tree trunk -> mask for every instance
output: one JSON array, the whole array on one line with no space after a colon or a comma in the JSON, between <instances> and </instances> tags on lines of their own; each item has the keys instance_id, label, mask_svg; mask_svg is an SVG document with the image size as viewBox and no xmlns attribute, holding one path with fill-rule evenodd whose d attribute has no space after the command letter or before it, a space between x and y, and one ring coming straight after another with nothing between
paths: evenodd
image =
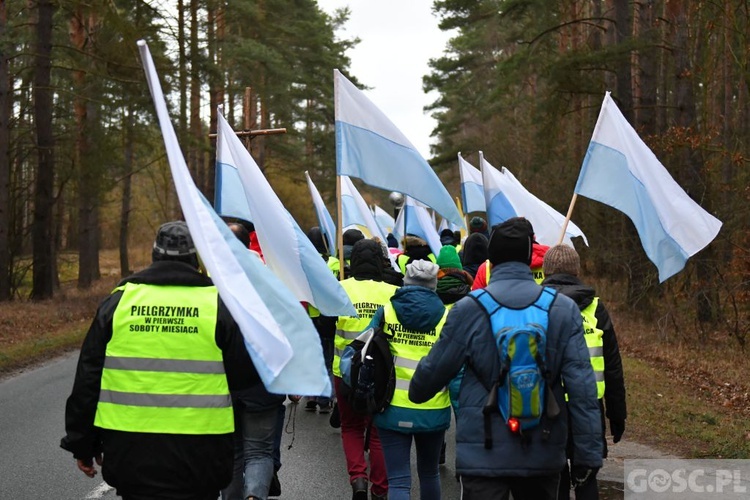
<instances>
[{"instance_id":1,"label":"tree trunk","mask_svg":"<svg viewBox=\"0 0 750 500\"><path fill-rule=\"evenodd\" d=\"M10 94L9 54L2 50L0 54L0 301L8 301L11 297L11 281L12 271L10 247L10 157L9 153L10 145L9 121L11 112L11 104L12 100ZM7 23L7 7L5 1L0 1L0 39L5 39Z\"/></svg>"},{"instance_id":2,"label":"tree trunk","mask_svg":"<svg viewBox=\"0 0 750 500\"><path fill-rule=\"evenodd\" d=\"M188 144L189 158L188 163L193 179L198 189L205 193L204 189L201 147L202 139L202 130L200 113L201 93L201 61L198 34L199 27L198 18L198 0L190 0L190 13L191 17L190 26L190 137Z\"/></svg>"},{"instance_id":3,"label":"tree trunk","mask_svg":"<svg viewBox=\"0 0 750 500\"><path fill-rule=\"evenodd\" d=\"M82 289L89 288L93 282L100 277L99 258L99 214L98 201L99 197L97 175L98 166L92 165L89 159L91 148L91 138L93 125L97 122L98 115L96 107L88 98L91 90L88 86L87 75L84 69L74 70L73 78L76 90L76 96L74 100L74 110L76 125L75 165L77 170L78 192L78 279L77 286ZM93 59L88 53L93 43L90 37L94 30L96 22L93 15L81 7L72 15L70 23L70 35L73 46L77 48L83 59L80 64L84 62L92 64Z\"/></svg>"},{"instance_id":4,"label":"tree trunk","mask_svg":"<svg viewBox=\"0 0 750 500\"><path fill-rule=\"evenodd\" d=\"M129 224L129 218L131 209L133 162L133 155L134 141L133 137L134 127L134 111L131 106L126 112L125 121L125 142L123 183L122 198L120 214L119 249L120 265L120 273L123 278L129 276L132 272L129 267L128 246Z\"/></svg>"},{"instance_id":5,"label":"tree trunk","mask_svg":"<svg viewBox=\"0 0 750 500\"><path fill-rule=\"evenodd\" d=\"M691 62L691 48L689 36L689 16L687 11L689 7L687 2L670 0L667 6L668 19L672 26L675 79L675 125L689 137L697 135L696 110L693 79L694 69ZM677 155L678 163L681 167L676 178L690 197L708 208L704 198L707 194L702 180L706 174L704 165L699 150L694 148L688 143L683 146ZM700 323L706 323L713 321L718 307L718 298L713 278L714 273L709 264L713 259L713 251L711 245L702 251L700 256L695 258L699 289L704 292L697 294L697 313Z\"/></svg>"},{"instance_id":6,"label":"tree trunk","mask_svg":"<svg viewBox=\"0 0 750 500\"><path fill-rule=\"evenodd\" d=\"M53 92L50 85L51 79L51 60L54 5L50 0L40 0L36 3L38 16L36 31L36 40L34 70L34 117L38 158L35 180L34 205L32 233L33 257L33 272L31 298L35 300L43 300L53 297L56 278L56 268L53 233L53 192L55 172L53 119Z\"/></svg>"}]
</instances>

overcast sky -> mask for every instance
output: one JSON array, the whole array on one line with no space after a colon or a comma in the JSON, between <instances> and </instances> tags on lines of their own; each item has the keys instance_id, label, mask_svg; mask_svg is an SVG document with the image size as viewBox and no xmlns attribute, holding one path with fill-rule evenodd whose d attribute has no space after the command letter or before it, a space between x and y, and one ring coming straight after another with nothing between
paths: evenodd
<instances>
[{"instance_id":1,"label":"overcast sky","mask_svg":"<svg viewBox=\"0 0 750 500\"><path fill-rule=\"evenodd\" d=\"M330 13L336 8L349 6L351 14L344 30L338 34L340 38L360 37L361 41L354 50L348 54L351 59L351 73L362 83L371 88L366 94L390 119L418 149L425 158L429 158L430 134L436 123L422 109L436 100L437 94L425 94L422 89L422 77L429 72L428 59L441 56L450 35L438 30L438 19L431 13L432 0L317 0L321 9Z\"/></svg>"}]
</instances>

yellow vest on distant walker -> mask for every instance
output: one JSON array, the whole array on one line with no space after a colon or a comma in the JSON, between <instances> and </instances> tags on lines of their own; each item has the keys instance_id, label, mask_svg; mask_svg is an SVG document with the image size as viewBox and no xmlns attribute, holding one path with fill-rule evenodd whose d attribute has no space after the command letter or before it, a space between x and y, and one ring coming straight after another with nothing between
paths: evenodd
<instances>
[{"instance_id":1,"label":"yellow vest on distant walker","mask_svg":"<svg viewBox=\"0 0 750 500\"><path fill-rule=\"evenodd\" d=\"M218 309L218 295L215 287L162 286L128 283L119 288L123 293L113 317L113 335L106 348L104 366L94 425L101 428L130 432L181 434L226 434L234 431L233 410L223 362L222 352L216 344L215 337Z\"/></svg>"},{"instance_id":2,"label":"yellow vest on distant walker","mask_svg":"<svg viewBox=\"0 0 750 500\"><path fill-rule=\"evenodd\" d=\"M396 385L391 405L404 408L429 409L442 409L450 406L450 399L448 391L444 389L425 403L418 404L411 402L408 396L410 382L420 360L427 355L432 347L439 337L448 313L447 309L440 321L431 332L419 332L407 329L400 323L393 307L389 302L384 309L384 331L388 334L391 352L394 358Z\"/></svg>"}]
</instances>

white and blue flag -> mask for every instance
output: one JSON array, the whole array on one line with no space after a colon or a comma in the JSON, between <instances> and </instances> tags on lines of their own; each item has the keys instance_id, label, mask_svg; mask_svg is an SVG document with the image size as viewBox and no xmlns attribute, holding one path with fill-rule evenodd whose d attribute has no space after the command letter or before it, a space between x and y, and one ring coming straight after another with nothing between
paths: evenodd
<instances>
[{"instance_id":1,"label":"white and blue flag","mask_svg":"<svg viewBox=\"0 0 750 500\"><path fill-rule=\"evenodd\" d=\"M376 204L372 205L372 211L376 222L381 229L384 234L392 233L395 226L395 219L386 211Z\"/></svg>"},{"instance_id":2,"label":"white and blue flag","mask_svg":"<svg viewBox=\"0 0 750 500\"><path fill-rule=\"evenodd\" d=\"M482 175L481 171L470 164L458 152L458 159L461 187L461 195L463 212L467 214L473 212L483 212L486 210Z\"/></svg>"},{"instance_id":3,"label":"white and blue flag","mask_svg":"<svg viewBox=\"0 0 750 500\"><path fill-rule=\"evenodd\" d=\"M401 242L406 234L410 234L421 238L426 241L433 254L438 255L442 246L439 235L427 207L407 195L403 206L396 220L394 236Z\"/></svg>"},{"instance_id":4,"label":"white and blue flag","mask_svg":"<svg viewBox=\"0 0 750 500\"><path fill-rule=\"evenodd\" d=\"M338 70L334 70L335 129L336 135L337 175L359 178L367 184L382 189L399 192L413 197L460 226L464 225L450 195L432 168L405 136L387 117L383 112L346 78Z\"/></svg>"},{"instance_id":5,"label":"white and blue flag","mask_svg":"<svg viewBox=\"0 0 750 500\"><path fill-rule=\"evenodd\" d=\"M550 246L557 244L565 222L565 217L549 205L532 194L517 180L509 170L504 167L499 171L485 160L482 151L479 154L485 194L488 223L490 227L513 217L522 216L529 220L533 226L536 240L542 244ZM568 245L573 246L570 238L578 236L582 238L587 246L588 242L582 231L571 220L567 226L563 241Z\"/></svg>"},{"instance_id":6,"label":"white and blue flag","mask_svg":"<svg viewBox=\"0 0 750 500\"><path fill-rule=\"evenodd\" d=\"M279 394L326 395L331 393L331 384L324 362L318 334L298 300L276 276L251 252L243 246L199 191L190 175L169 116L161 86L146 42L141 40L137 43L162 132L170 168L182 210L199 254L222 298L241 330L246 347L265 386L271 392Z\"/></svg>"},{"instance_id":7,"label":"white and blue flag","mask_svg":"<svg viewBox=\"0 0 750 500\"><path fill-rule=\"evenodd\" d=\"M310 191L320 230L323 236L329 255L336 255L336 226L319 192L310 177L308 172L305 171L306 180Z\"/></svg>"},{"instance_id":8,"label":"white and blue flag","mask_svg":"<svg viewBox=\"0 0 750 500\"><path fill-rule=\"evenodd\" d=\"M241 183L239 173L236 166L224 163L217 158L215 177L215 185L214 208L219 215L237 218L247 221L252 221L252 217L245 193ZM226 139L219 136L217 139L217 151L226 150L227 146L223 143Z\"/></svg>"},{"instance_id":9,"label":"white and blue flag","mask_svg":"<svg viewBox=\"0 0 750 500\"><path fill-rule=\"evenodd\" d=\"M217 134L224 137L227 148L217 152L217 161L237 166L247 200L254 217L253 221L264 258L268 266L293 293L299 301L310 303L326 316L355 316L356 312L348 296L309 239L283 205L250 154L219 111L217 123Z\"/></svg>"},{"instance_id":10,"label":"white and blue flag","mask_svg":"<svg viewBox=\"0 0 750 500\"><path fill-rule=\"evenodd\" d=\"M689 197L677 183L627 121L607 92L589 145L575 189L575 193L596 200L619 210L628 216L635 226L647 256L658 267L660 283L683 269L687 260L706 246L717 236L722 223Z\"/></svg>"},{"instance_id":11,"label":"white and blue flag","mask_svg":"<svg viewBox=\"0 0 750 500\"><path fill-rule=\"evenodd\" d=\"M378 237L383 243L387 243L387 234L383 232L378 224L364 199L354 185L350 178L346 176L340 176L341 186L342 219L342 232L349 228L356 228L362 230L367 237Z\"/></svg>"}]
</instances>

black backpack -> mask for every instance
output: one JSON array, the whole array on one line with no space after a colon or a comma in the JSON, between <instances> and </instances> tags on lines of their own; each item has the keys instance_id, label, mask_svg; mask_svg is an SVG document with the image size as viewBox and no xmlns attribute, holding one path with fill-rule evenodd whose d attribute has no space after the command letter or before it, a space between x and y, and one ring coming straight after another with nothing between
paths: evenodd
<instances>
[{"instance_id":1,"label":"black backpack","mask_svg":"<svg viewBox=\"0 0 750 500\"><path fill-rule=\"evenodd\" d=\"M352 408L358 413L365 415L373 415L384 412L389 406L394 394L396 380L394 363L387 336L381 327L365 331L345 348L341 361L341 369L344 383L342 393Z\"/></svg>"}]
</instances>

